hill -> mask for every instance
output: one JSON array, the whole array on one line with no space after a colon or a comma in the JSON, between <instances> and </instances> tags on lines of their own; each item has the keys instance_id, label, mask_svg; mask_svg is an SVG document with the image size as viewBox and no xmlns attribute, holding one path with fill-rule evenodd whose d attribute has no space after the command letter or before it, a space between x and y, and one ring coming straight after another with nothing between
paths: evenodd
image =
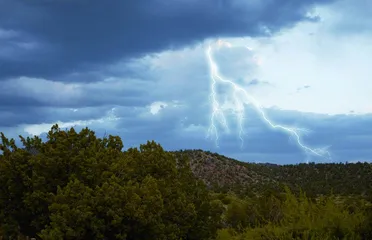
<instances>
[{"instance_id":1,"label":"hill","mask_svg":"<svg viewBox=\"0 0 372 240\"><path fill-rule=\"evenodd\" d=\"M172 152L176 154L185 153L190 159L190 166L195 176L203 180L209 188L216 191L225 192L231 191L241 194L259 194L269 189L281 189L283 185L289 186L293 191L304 190L308 196L317 195L325 195L332 192L339 195L353 195L372 196L372 163L311 163L307 164L303 163L294 165L281 165L261 163L248 163L239 161L219 154L201 150L181 150L181 151Z\"/></svg>"}]
</instances>

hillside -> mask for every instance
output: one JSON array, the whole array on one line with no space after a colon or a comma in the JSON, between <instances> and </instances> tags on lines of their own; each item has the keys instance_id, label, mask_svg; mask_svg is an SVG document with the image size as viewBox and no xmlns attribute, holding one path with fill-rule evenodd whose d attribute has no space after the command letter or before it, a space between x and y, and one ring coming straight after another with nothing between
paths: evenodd
<instances>
[{"instance_id":1,"label":"hillside","mask_svg":"<svg viewBox=\"0 0 372 240\"><path fill-rule=\"evenodd\" d=\"M282 165L255 163L247 163L238 161L218 154L200 150L182 150L173 153L179 154L182 153L189 155L191 168L195 176L203 180L209 188L223 192L232 191L247 194L258 194L268 189L277 189L284 184L290 187L296 192L300 187L309 195L327 194L332 193L342 195L354 195L372 196L372 164L368 163L316 163L289 165Z\"/></svg>"}]
</instances>

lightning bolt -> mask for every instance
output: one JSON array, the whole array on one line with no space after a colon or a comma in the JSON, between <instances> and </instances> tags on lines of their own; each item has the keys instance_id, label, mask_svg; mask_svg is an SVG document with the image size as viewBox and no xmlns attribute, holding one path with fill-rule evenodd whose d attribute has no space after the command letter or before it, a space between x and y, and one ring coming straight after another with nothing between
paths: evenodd
<instances>
[{"instance_id":1,"label":"lightning bolt","mask_svg":"<svg viewBox=\"0 0 372 240\"><path fill-rule=\"evenodd\" d=\"M222 77L219 72L219 68L213 57L212 52L213 46L209 45L206 51L206 53L210 69L211 87L211 99L212 111L210 121L210 125L207 136L208 138L214 135L216 147L218 147L219 136L218 131L217 122L221 125L226 132L231 132L228 126L228 122L225 116L225 108L218 99L217 87L218 83L228 85L234 90L230 96L233 100L234 104L232 108L239 128L239 138L241 142L241 149L244 143L243 137L244 133L243 125L244 121L245 105L251 105L255 109L257 113L266 124L273 129L280 130L293 137L297 144L305 153L317 156L330 158L330 153L327 151L328 147L320 148L311 148L303 143L300 136L300 132L307 132L309 130L284 126L273 122L267 115L260 104L259 101L249 94L244 88L233 81ZM226 41L219 40L217 43L218 47L225 46L223 47L232 48L232 44ZM251 47L245 47L248 51L252 51ZM257 64L260 64L260 61L256 61ZM257 60L259 58L253 57Z\"/></svg>"}]
</instances>

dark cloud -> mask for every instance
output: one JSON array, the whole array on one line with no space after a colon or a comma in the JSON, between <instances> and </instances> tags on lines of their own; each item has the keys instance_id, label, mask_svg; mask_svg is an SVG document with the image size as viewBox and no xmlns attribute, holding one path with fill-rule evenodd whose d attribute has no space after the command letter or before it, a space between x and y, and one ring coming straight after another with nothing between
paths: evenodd
<instances>
[{"instance_id":1,"label":"dark cloud","mask_svg":"<svg viewBox=\"0 0 372 240\"><path fill-rule=\"evenodd\" d=\"M43 115L43 111L39 109L36 109L38 111L34 111L36 110L32 108L26 107L19 107L15 108L12 106L8 106L6 107L0 107L0 128L2 129L6 127L15 127L19 124L26 123L24 124L40 123L45 116Z\"/></svg>"},{"instance_id":2,"label":"dark cloud","mask_svg":"<svg viewBox=\"0 0 372 240\"><path fill-rule=\"evenodd\" d=\"M4 81L0 86L0 107L31 107L34 111L36 107L53 107L72 108L97 107L109 105L136 106L142 106L151 103L151 96L143 89L137 86L129 79L122 80L118 79L108 82L100 82L89 84L82 83L78 85L58 83L41 79L23 78L21 79ZM146 86L150 87L151 83Z\"/></svg>"},{"instance_id":3,"label":"dark cloud","mask_svg":"<svg viewBox=\"0 0 372 240\"><path fill-rule=\"evenodd\" d=\"M301 20L315 20L305 16L307 11L314 4L328 3L333 0L312 0L300 1L294 0L272 1L256 1L252 4L242 0L229 1L221 0L187 1L183 0L173 1L147 0L103 1L99 0L51 1L1 0L0 5L0 28L10 31L18 32L29 38L28 43L32 42L42 46L38 51L27 51L21 48L13 49L14 55L17 51L19 56L28 55L19 59L0 58L0 79L23 76L69 80L65 75L75 71L84 72L121 59L127 59L167 48L175 48L195 43L209 37L217 37L265 34L261 26L266 26L273 32L283 27L290 26ZM89 78L80 80L93 80Z\"/></svg>"},{"instance_id":4,"label":"dark cloud","mask_svg":"<svg viewBox=\"0 0 372 240\"><path fill-rule=\"evenodd\" d=\"M305 13L314 3L326 3L332 0L308 0L304 1L288 0L279 1L211 0L198 1L132 0L112 1L90 0L33 0L0 0L0 79L4 81L0 85L0 131L4 131L14 137L19 134L25 134L24 124L54 123L58 121L71 122L105 118L111 109L116 106L115 115L120 118L115 121L94 122L89 125L98 135L113 134L121 136L126 147L136 146L149 140L156 140L169 150L199 148L228 155L244 161L257 161L281 163L305 162L306 156L286 133L269 128L252 109L247 109L247 121L245 125L244 146L241 150L238 135L220 135L220 148L216 148L213 140L205 140L205 132L210 120L209 84L206 64L201 54L191 59L162 59L154 64L134 58L166 49L191 45L210 37L221 37L265 34L262 27L266 25L273 32L305 19ZM269 109L266 114L278 123L305 128L313 131L303 137L304 143L312 147L331 146L330 150L335 161L369 160L372 155L370 144L372 140L372 116L340 115L333 116ZM155 101L165 101L169 105L162 108L157 115L152 115L147 106ZM221 53L221 59L217 58L231 73L231 56ZM189 62L174 68L168 67L167 61ZM267 83L254 78L248 85L254 86ZM231 122L230 127L233 134L237 129L236 123ZM172 106L172 100L180 100L180 107ZM236 71L237 79L244 75ZM310 87L302 86L299 91ZM315 161L324 161L316 157Z\"/></svg>"}]
</instances>

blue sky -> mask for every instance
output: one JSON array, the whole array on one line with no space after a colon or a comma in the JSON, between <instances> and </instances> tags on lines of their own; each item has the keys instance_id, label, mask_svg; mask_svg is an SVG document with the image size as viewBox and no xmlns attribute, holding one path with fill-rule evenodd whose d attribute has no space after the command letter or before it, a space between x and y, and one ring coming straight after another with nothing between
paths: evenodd
<instances>
[{"instance_id":1,"label":"blue sky","mask_svg":"<svg viewBox=\"0 0 372 240\"><path fill-rule=\"evenodd\" d=\"M151 0L102 1L98 0L64 0L48 1L0 0L0 130L10 137L45 134L55 122L63 128L74 127L78 129L87 126L101 136L106 133L121 136L126 148L136 146L149 140L158 141L166 150L189 149L202 149L220 153L244 161L258 162L287 163L337 161L372 161L372 70L371 66L372 50L372 2L360 0L280 0L198 0L177 0L173 1ZM297 128L303 144L312 149L327 149L331 155L330 159L306 153L288 132L271 128L262 118L252 104L241 95L235 95L230 86L217 85L216 96L228 124L228 132L217 121L218 141L215 134L209 134L213 107L211 70L206 52L209 46L213 47L213 59L223 77L238 85L258 102L270 120L282 126ZM245 113L241 123L243 146L239 136L239 124L234 113Z\"/></svg>"}]
</instances>

